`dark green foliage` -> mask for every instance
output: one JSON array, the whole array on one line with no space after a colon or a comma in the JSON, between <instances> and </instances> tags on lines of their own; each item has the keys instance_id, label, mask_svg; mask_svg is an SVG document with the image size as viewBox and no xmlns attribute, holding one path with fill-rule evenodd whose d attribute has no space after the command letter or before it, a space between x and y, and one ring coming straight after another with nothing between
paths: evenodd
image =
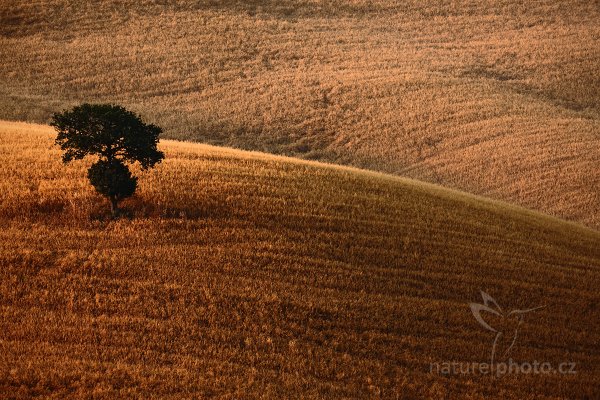
<instances>
[{"instance_id":1,"label":"dark green foliage","mask_svg":"<svg viewBox=\"0 0 600 400\"><path fill-rule=\"evenodd\" d=\"M64 152L63 161L68 162L75 159L81 159L88 155L96 155L109 161L114 158L119 158L126 162L139 162L144 170L160 162L164 157L163 153L157 150L158 137L162 130L155 125L143 123L140 117L120 106L107 104L94 105L90 104L84 104L62 113L54 114L51 124L58 132L56 142Z\"/></svg>"},{"instance_id":2,"label":"dark green foliage","mask_svg":"<svg viewBox=\"0 0 600 400\"><path fill-rule=\"evenodd\" d=\"M62 161L66 163L92 155L98 156L98 160L88 171L88 178L97 191L110 199L113 213L117 214L117 202L134 194L138 179L132 176L126 164L139 162L143 170L153 167L164 159L164 154L156 148L161 130L158 126L144 123L138 115L118 105L102 104L84 104L54 115L50 124L58 131L56 142L64 152Z\"/></svg>"},{"instance_id":3,"label":"dark green foliage","mask_svg":"<svg viewBox=\"0 0 600 400\"><path fill-rule=\"evenodd\" d=\"M114 159L112 161L100 160L93 164L88 171L88 177L90 182L99 193L109 198L111 202L111 208L114 214L117 210L117 202L130 196L135 192L137 185L137 178L133 176L127 167L120 160Z\"/></svg>"}]
</instances>

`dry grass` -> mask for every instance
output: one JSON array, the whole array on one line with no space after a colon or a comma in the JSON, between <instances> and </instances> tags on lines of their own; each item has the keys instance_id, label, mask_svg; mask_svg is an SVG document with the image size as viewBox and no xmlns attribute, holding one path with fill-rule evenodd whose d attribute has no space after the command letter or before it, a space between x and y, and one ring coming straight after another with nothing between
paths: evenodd
<instances>
[{"instance_id":1,"label":"dry grass","mask_svg":"<svg viewBox=\"0 0 600 400\"><path fill-rule=\"evenodd\" d=\"M113 101L127 105L167 129L168 138L188 139L346 164L412 177L515 203L598 228L600 224L600 121L600 24L600 9L595 1L516 0L404 1L381 0L221 1L131 1L17 0L0 4L0 118L45 122L53 111L84 101Z\"/></svg>"},{"instance_id":2,"label":"dry grass","mask_svg":"<svg viewBox=\"0 0 600 400\"><path fill-rule=\"evenodd\" d=\"M600 393L599 301L600 277L600 233L520 208L405 179L339 167L192 144L165 141L161 145L168 158L155 170L142 175L139 194L125 205L136 218L110 221L103 217L108 206L85 183L84 163L62 166L48 127L14 123L0 124L0 225L0 397L116 397L327 398L597 398ZM547 307L527 317L511 356L516 361L577 362L577 375L511 375L498 379L483 375L443 376L428 372L431 361L487 361L492 337L472 317L467 303L480 301L479 289L489 291L505 308Z\"/></svg>"}]
</instances>

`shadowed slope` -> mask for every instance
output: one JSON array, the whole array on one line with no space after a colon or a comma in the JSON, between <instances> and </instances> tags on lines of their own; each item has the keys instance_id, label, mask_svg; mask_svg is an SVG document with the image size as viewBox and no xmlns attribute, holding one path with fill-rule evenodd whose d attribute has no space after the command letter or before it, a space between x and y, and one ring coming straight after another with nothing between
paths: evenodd
<instances>
[{"instance_id":1,"label":"shadowed slope","mask_svg":"<svg viewBox=\"0 0 600 400\"><path fill-rule=\"evenodd\" d=\"M152 397L220 396L228 398L323 398L380 396L386 398L530 398L597 397L599 393L600 337L597 329L600 280L600 233L516 207L409 180L356 170L207 146L165 141L161 146L168 158L154 171L141 175L139 195L124 205L137 217L110 222L101 218L107 206L85 183L84 163L62 167L48 127L4 122L0 127L0 222L4 228L0 233L0 394L117 397ZM493 337L476 322L467 304L481 301L479 290L487 291L507 310L546 306L526 317L511 355L516 362L576 362L576 375L509 375L497 380L483 375L445 376L429 372L431 362L487 362Z\"/></svg>"},{"instance_id":2,"label":"shadowed slope","mask_svg":"<svg viewBox=\"0 0 600 400\"><path fill-rule=\"evenodd\" d=\"M594 2L538 0L525 3L516 1L320 1L178 1L174 2L114 0L86 3L67 0L9 2L0 12L0 117L46 122L50 112L83 101L114 101L135 109L167 129L168 136L358 166L408 176L527 206L554 215L600 227L600 85L598 69L600 62L600 10Z\"/></svg>"}]
</instances>

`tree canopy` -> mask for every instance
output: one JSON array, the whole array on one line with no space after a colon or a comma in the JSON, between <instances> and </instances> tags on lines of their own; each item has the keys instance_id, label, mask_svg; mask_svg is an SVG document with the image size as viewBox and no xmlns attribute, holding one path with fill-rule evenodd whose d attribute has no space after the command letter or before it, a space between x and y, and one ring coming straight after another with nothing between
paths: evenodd
<instances>
[{"instance_id":1,"label":"tree canopy","mask_svg":"<svg viewBox=\"0 0 600 400\"><path fill-rule=\"evenodd\" d=\"M157 149L158 137L163 132L161 128L152 124L145 124L138 115L118 105L104 104L83 104L61 113L54 114L51 124L58 132L56 142L64 152L63 157L63 162L69 162L75 159L81 159L88 155L96 155L108 161L116 158L129 163L139 162L144 170L152 167L164 158L164 154Z\"/></svg>"},{"instance_id":2,"label":"tree canopy","mask_svg":"<svg viewBox=\"0 0 600 400\"><path fill-rule=\"evenodd\" d=\"M142 170L152 168L164 158L164 154L156 148L162 129L152 124L145 124L138 115L118 105L106 104L83 104L54 115L50 124L58 131L56 142L64 152L62 157L64 164L90 156L97 156L98 160L88 169L88 177L91 183L99 193L109 198L113 215L118 213L117 203L135 192L137 185L137 178L133 177L126 164L140 163Z\"/></svg>"}]
</instances>

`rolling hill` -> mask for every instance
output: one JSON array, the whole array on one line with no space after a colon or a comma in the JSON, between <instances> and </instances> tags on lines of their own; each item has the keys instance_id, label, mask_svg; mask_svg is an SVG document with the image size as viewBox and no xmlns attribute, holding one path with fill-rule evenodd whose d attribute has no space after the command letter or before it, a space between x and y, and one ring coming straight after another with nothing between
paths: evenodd
<instances>
[{"instance_id":1,"label":"rolling hill","mask_svg":"<svg viewBox=\"0 0 600 400\"><path fill-rule=\"evenodd\" d=\"M85 162L63 167L50 127L5 121L0 124L0 294L0 396L17 397L173 398L217 396L223 398L547 398L597 398L600 393L599 301L600 275L600 232L508 204L408 179L350 168L204 145L162 140L167 157L157 169L140 175L140 193L123 204L132 218L106 219L108 205L85 183ZM441 374L430 369L433 362L487 362L494 335L476 322L468 304L482 302L481 289L492 296L506 310L545 307L526 315L510 357L517 362L575 363L576 374L521 374L496 377L482 374Z\"/></svg>"},{"instance_id":2,"label":"rolling hill","mask_svg":"<svg viewBox=\"0 0 600 400\"><path fill-rule=\"evenodd\" d=\"M215 1L103 0L89 3L71 0L16 1L0 3L0 118L47 122L51 113L84 101L117 102L135 110L167 129L167 137L242 148L356 166L423 180L521 205L596 228L600 228L600 44L600 9L595 1L514 0L404 1L381 0Z\"/></svg>"}]
</instances>

